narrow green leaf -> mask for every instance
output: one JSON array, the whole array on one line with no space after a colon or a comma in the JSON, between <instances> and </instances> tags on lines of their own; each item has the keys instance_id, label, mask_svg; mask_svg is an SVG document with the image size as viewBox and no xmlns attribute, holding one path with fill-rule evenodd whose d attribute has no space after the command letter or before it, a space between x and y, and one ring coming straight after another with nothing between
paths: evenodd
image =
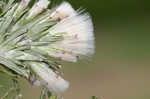
<instances>
[{"instance_id":1,"label":"narrow green leaf","mask_svg":"<svg viewBox=\"0 0 150 99\"><path fill-rule=\"evenodd\" d=\"M7 67L8 68L23 76L28 78L28 74L26 70L18 66L10 60L5 58L1 56L0 57L0 63Z\"/></svg>"},{"instance_id":2,"label":"narrow green leaf","mask_svg":"<svg viewBox=\"0 0 150 99\"><path fill-rule=\"evenodd\" d=\"M0 71L3 72L12 77L13 77L17 76L14 74L2 65L0 65Z\"/></svg>"}]
</instances>

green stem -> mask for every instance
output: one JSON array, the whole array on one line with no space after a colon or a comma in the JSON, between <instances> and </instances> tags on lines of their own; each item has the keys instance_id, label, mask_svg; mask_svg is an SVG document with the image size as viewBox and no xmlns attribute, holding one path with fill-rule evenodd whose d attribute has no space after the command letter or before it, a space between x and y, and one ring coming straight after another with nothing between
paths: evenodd
<instances>
[{"instance_id":1,"label":"green stem","mask_svg":"<svg viewBox=\"0 0 150 99\"><path fill-rule=\"evenodd\" d=\"M42 88L40 99L46 99L47 92L45 88Z\"/></svg>"}]
</instances>

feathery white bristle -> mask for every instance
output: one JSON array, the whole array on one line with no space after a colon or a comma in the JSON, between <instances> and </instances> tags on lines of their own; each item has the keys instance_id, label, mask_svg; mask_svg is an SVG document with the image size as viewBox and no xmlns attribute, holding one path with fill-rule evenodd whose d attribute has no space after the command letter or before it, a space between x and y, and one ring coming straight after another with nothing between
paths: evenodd
<instances>
[{"instance_id":1,"label":"feathery white bristle","mask_svg":"<svg viewBox=\"0 0 150 99\"><path fill-rule=\"evenodd\" d=\"M69 86L69 83L62 78L59 74L55 73L52 69L48 68L48 67L47 65L43 63L39 63L31 62L31 67L36 73L40 78L41 82L41 84L42 84L47 88L48 88L50 92L58 94L60 94L67 90Z\"/></svg>"},{"instance_id":2,"label":"feathery white bristle","mask_svg":"<svg viewBox=\"0 0 150 99\"><path fill-rule=\"evenodd\" d=\"M53 52L49 51L48 54L51 56L58 58L60 60L68 61L72 62L76 62L77 60L76 56L72 54L66 52L66 53L62 51L63 52Z\"/></svg>"},{"instance_id":3,"label":"feathery white bristle","mask_svg":"<svg viewBox=\"0 0 150 99\"><path fill-rule=\"evenodd\" d=\"M78 14L77 13L68 2L64 2L60 4L54 11L50 16L51 17L55 19L62 20L68 17L74 16Z\"/></svg>"},{"instance_id":4,"label":"feathery white bristle","mask_svg":"<svg viewBox=\"0 0 150 99\"><path fill-rule=\"evenodd\" d=\"M49 32L50 34L55 35L55 33L63 33L64 39L65 40L57 42L51 45L53 47L57 49L64 50L67 52L70 52L68 53L71 57L72 56L70 59L73 61L77 60L76 58L80 57L80 55L90 55L94 53L94 42L93 25L90 17L88 13L80 15L79 15L65 19L60 22L54 26L53 26ZM63 55L61 55L61 59L71 61L68 59L66 59L66 55L64 53L64 57ZM59 52L58 55L56 52L56 54L52 56L60 56Z\"/></svg>"}]
</instances>

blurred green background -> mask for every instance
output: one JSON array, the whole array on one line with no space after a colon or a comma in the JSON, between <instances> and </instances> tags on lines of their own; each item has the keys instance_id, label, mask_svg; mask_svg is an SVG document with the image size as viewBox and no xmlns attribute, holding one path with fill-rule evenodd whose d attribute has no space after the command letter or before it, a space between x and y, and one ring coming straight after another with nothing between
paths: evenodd
<instances>
[{"instance_id":1,"label":"blurred green background","mask_svg":"<svg viewBox=\"0 0 150 99\"><path fill-rule=\"evenodd\" d=\"M90 62L82 61L77 62L79 63L63 63L63 68L65 79L70 80L70 87L68 91L64 95L64 99L90 99L91 96L95 95L99 97L99 99L150 99L150 44L149 46L150 40L150 5L149 7L150 2L147 0L68 0L73 6L73 7L77 9L81 6L87 10L91 15L94 23L96 42L96 54L92 57ZM27 81L22 81L21 85L24 90L22 91L25 99L39 99L39 95L40 93L39 88L30 85ZM53 4L61 2L60 0L53 0Z\"/></svg>"}]
</instances>

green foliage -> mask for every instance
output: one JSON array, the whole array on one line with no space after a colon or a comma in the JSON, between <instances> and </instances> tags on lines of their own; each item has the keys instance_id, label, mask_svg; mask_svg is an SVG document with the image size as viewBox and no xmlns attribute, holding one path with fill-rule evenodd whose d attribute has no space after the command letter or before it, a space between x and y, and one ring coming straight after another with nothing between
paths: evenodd
<instances>
[{"instance_id":1,"label":"green foliage","mask_svg":"<svg viewBox=\"0 0 150 99\"><path fill-rule=\"evenodd\" d=\"M51 94L49 91L48 93L46 88L43 88L41 92L41 94L40 99L62 99L60 98L56 95L55 94Z\"/></svg>"},{"instance_id":2,"label":"green foliage","mask_svg":"<svg viewBox=\"0 0 150 99\"><path fill-rule=\"evenodd\" d=\"M1 77L0 84L0 99L14 99L16 98L21 99L19 97L21 96L19 92L20 92L20 90L18 84L18 83L14 77L10 77L12 76L5 74L7 73L1 72L0 73L0 79Z\"/></svg>"},{"instance_id":3,"label":"green foliage","mask_svg":"<svg viewBox=\"0 0 150 99\"><path fill-rule=\"evenodd\" d=\"M95 96L91 96L93 97L90 99L99 99Z\"/></svg>"}]
</instances>

